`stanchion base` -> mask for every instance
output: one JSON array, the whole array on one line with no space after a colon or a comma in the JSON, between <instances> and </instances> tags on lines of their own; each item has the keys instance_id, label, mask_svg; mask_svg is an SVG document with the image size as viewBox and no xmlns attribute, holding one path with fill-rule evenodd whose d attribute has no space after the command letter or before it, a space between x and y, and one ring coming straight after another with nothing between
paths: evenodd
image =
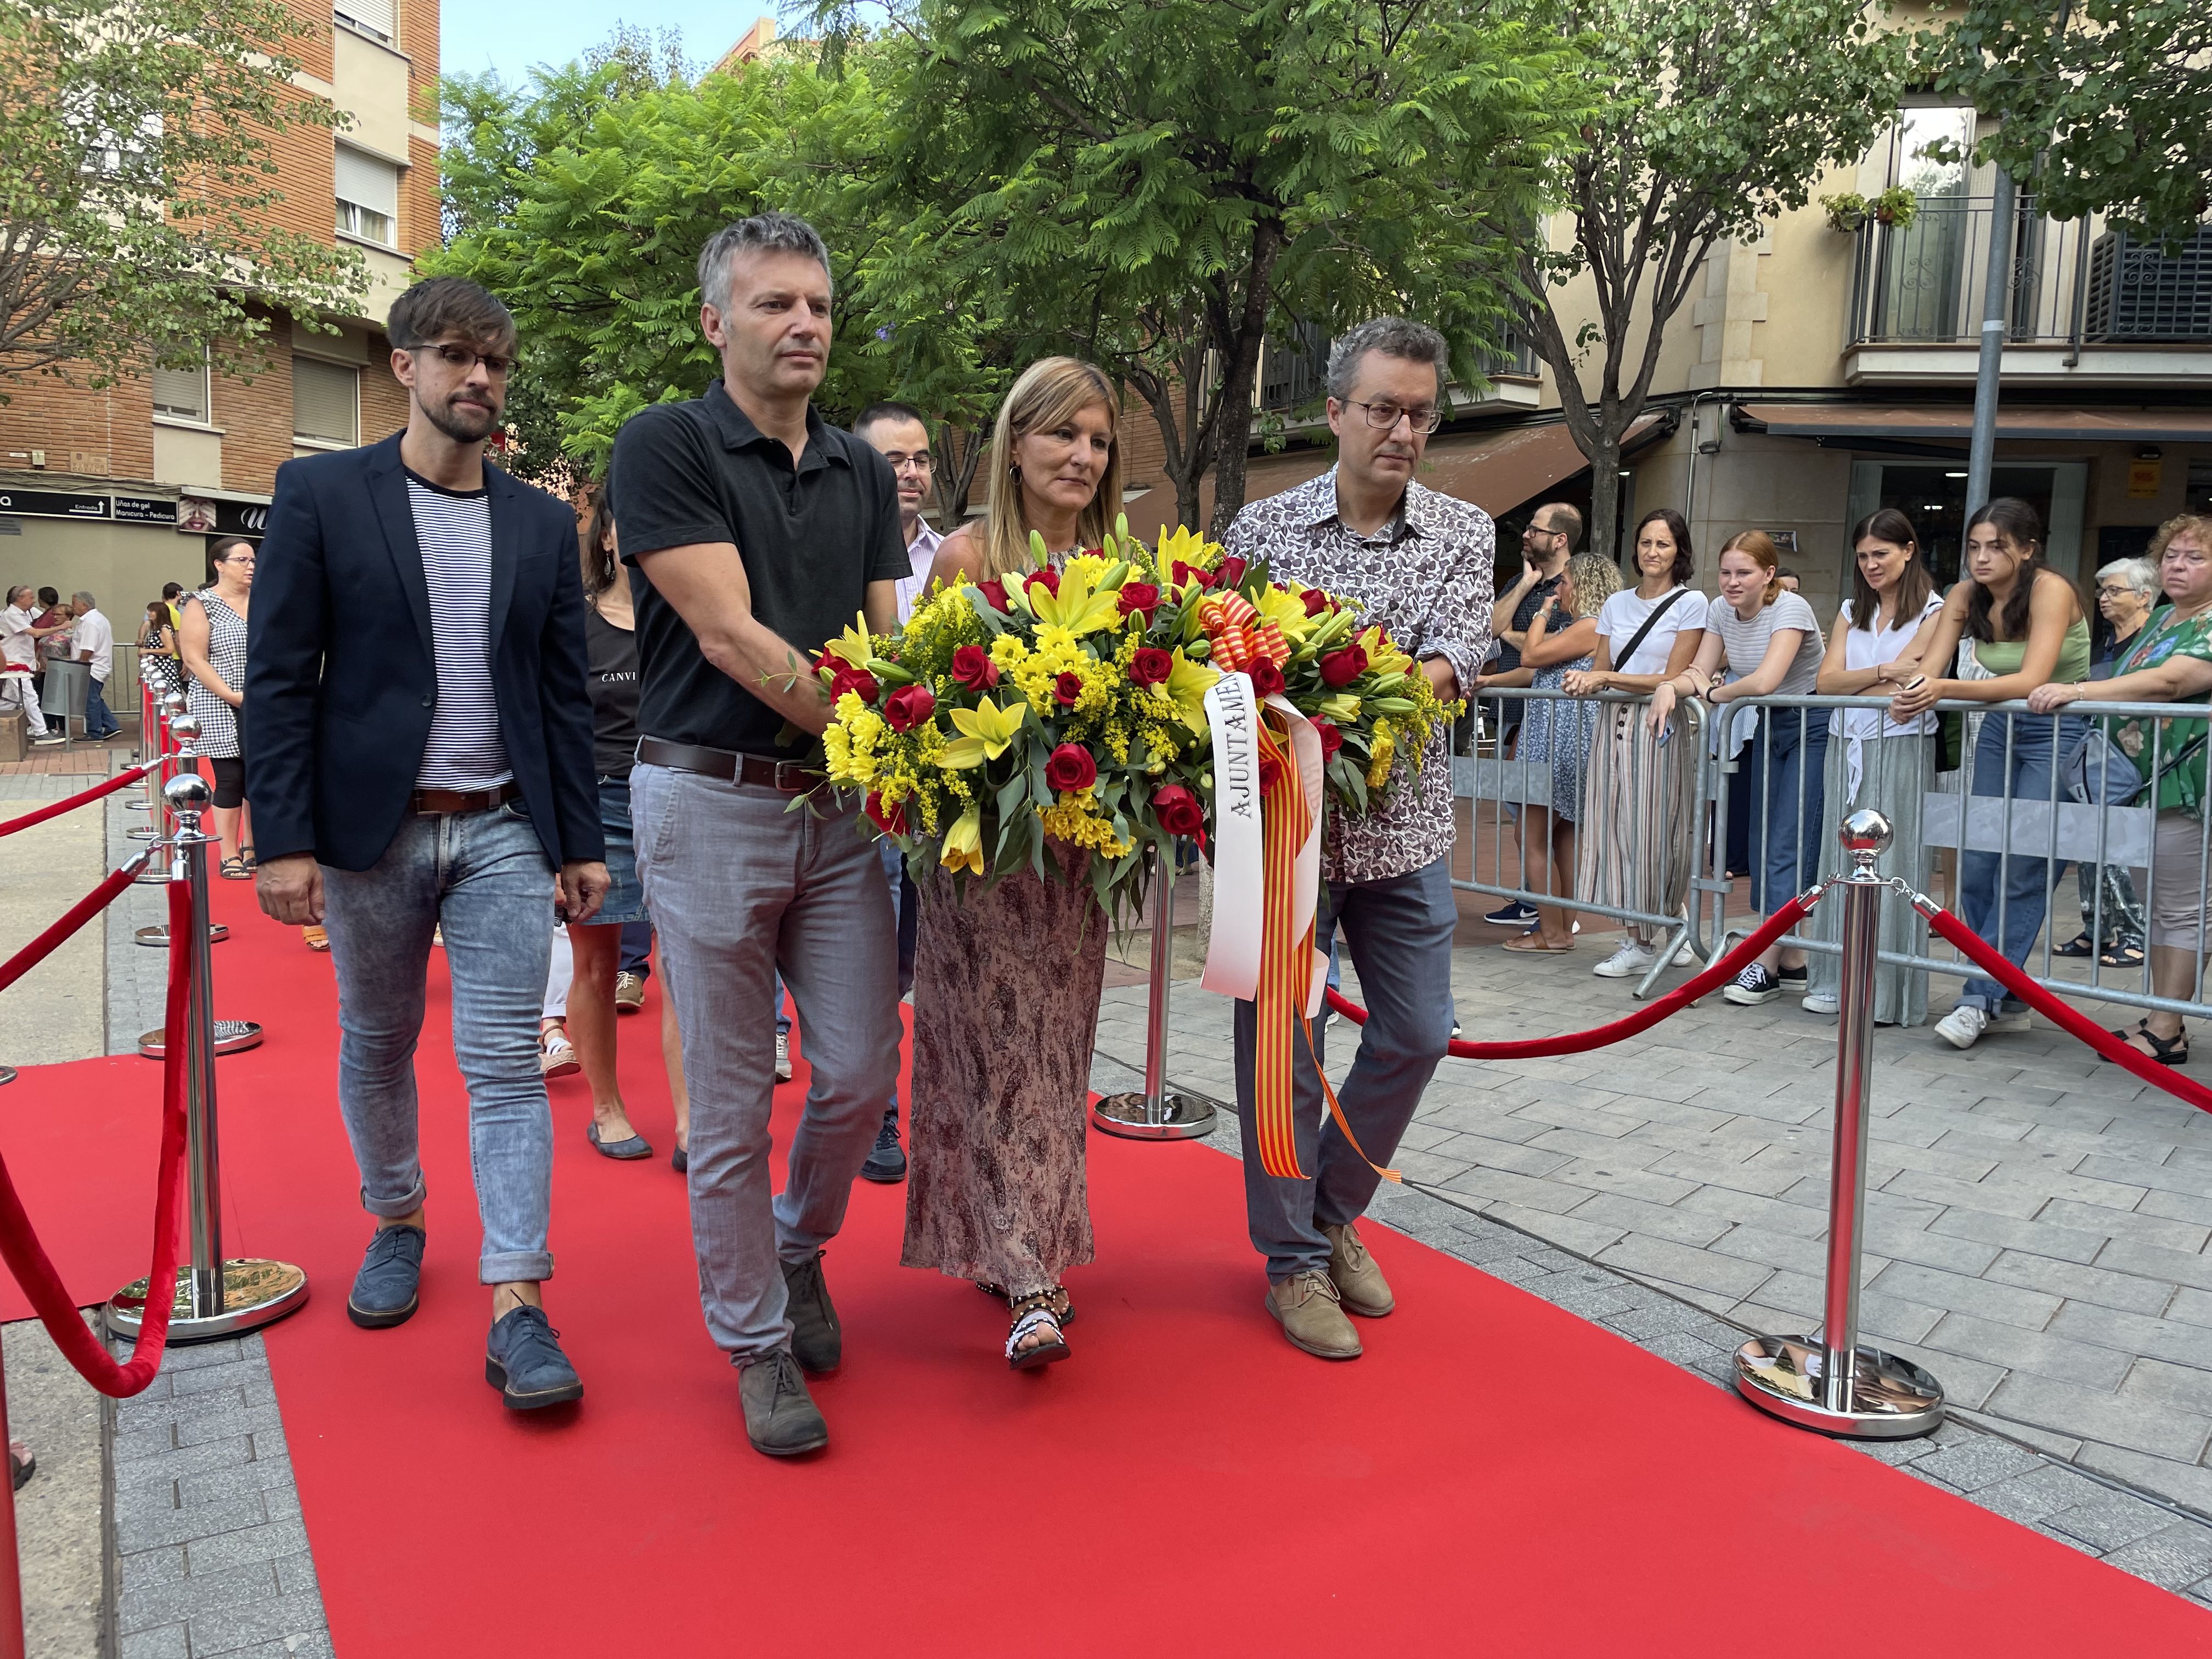
<instances>
[{"instance_id":1,"label":"stanchion base","mask_svg":"<svg viewBox=\"0 0 2212 1659\"><path fill-rule=\"evenodd\" d=\"M0 1086L15 1081L18 1074L16 1069L11 1066L0 1066Z\"/></svg>"},{"instance_id":2,"label":"stanchion base","mask_svg":"<svg viewBox=\"0 0 2212 1659\"><path fill-rule=\"evenodd\" d=\"M135 942L141 945L165 949L169 941L167 924L158 924L137 929L134 933ZM209 931L210 942L219 942L229 937L227 924L210 924Z\"/></svg>"},{"instance_id":3,"label":"stanchion base","mask_svg":"<svg viewBox=\"0 0 2212 1659\"><path fill-rule=\"evenodd\" d=\"M1216 1103L1205 1097L1164 1091L1161 1110L1156 1119L1149 1111L1147 1098L1143 1093L1126 1093L1101 1097L1091 1108L1092 1126L1104 1133L1123 1138L1155 1140L1177 1140L1204 1137L1212 1133L1216 1119Z\"/></svg>"},{"instance_id":4,"label":"stanchion base","mask_svg":"<svg viewBox=\"0 0 2212 1659\"><path fill-rule=\"evenodd\" d=\"M129 827L125 832L126 838L139 842L151 842L159 838L161 832L158 827L150 824Z\"/></svg>"},{"instance_id":5,"label":"stanchion base","mask_svg":"<svg viewBox=\"0 0 2212 1659\"><path fill-rule=\"evenodd\" d=\"M258 1022L232 1019L218 1019L214 1022L215 1035L214 1051L217 1056L238 1053L258 1047L264 1039L264 1030ZM143 1034L137 1047L141 1056L151 1059L164 1059L166 1028L158 1028Z\"/></svg>"},{"instance_id":6,"label":"stanchion base","mask_svg":"<svg viewBox=\"0 0 2212 1659\"><path fill-rule=\"evenodd\" d=\"M222 1305L220 1312L199 1310L195 1299L195 1273L189 1266L178 1268L167 1340L173 1344L216 1339L256 1328L298 1310L307 1301L308 1285L303 1269L288 1263L262 1259L235 1259L224 1261ZM118 1290L101 1309L102 1325L112 1335L134 1338L139 1331L149 1283L143 1278Z\"/></svg>"},{"instance_id":7,"label":"stanchion base","mask_svg":"<svg viewBox=\"0 0 2212 1659\"><path fill-rule=\"evenodd\" d=\"M1812 1337L1755 1337L1738 1348L1735 1361L1737 1390L1752 1404L1781 1419L1842 1438L1899 1439L1929 1434L1943 1421L1944 1399L1942 1386L1928 1370L1908 1360L1863 1344L1856 1349L1851 1405L1845 1412L1832 1412L1822 1401L1826 1349Z\"/></svg>"}]
</instances>

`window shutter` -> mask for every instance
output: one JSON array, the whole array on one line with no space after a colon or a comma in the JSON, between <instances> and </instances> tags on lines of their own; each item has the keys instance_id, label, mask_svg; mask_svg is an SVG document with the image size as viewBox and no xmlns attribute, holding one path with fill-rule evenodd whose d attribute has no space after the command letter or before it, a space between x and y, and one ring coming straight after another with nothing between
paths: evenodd
<instances>
[{"instance_id":1,"label":"window shutter","mask_svg":"<svg viewBox=\"0 0 2212 1659\"><path fill-rule=\"evenodd\" d=\"M335 150L335 193L337 198L395 219L398 216L398 169L391 163L339 143Z\"/></svg>"},{"instance_id":2,"label":"window shutter","mask_svg":"<svg viewBox=\"0 0 2212 1659\"><path fill-rule=\"evenodd\" d=\"M294 429L296 436L350 446L358 442L358 370L296 356L293 362Z\"/></svg>"},{"instance_id":3,"label":"window shutter","mask_svg":"<svg viewBox=\"0 0 2212 1659\"><path fill-rule=\"evenodd\" d=\"M337 16L386 41L396 38L395 0L337 0L333 10Z\"/></svg>"},{"instance_id":4,"label":"window shutter","mask_svg":"<svg viewBox=\"0 0 2212 1659\"><path fill-rule=\"evenodd\" d=\"M156 365L152 373L152 402L156 413L204 422L209 418L207 375L204 364L196 367L178 369Z\"/></svg>"}]
</instances>

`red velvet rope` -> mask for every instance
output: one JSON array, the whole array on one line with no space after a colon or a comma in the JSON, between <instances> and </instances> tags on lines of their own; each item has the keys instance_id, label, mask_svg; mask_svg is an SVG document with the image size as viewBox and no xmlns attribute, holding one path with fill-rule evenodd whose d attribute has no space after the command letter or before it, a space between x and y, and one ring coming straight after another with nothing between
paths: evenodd
<instances>
[{"instance_id":1,"label":"red velvet rope","mask_svg":"<svg viewBox=\"0 0 2212 1659\"><path fill-rule=\"evenodd\" d=\"M107 877L53 924L0 965L0 990L5 990L107 906L116 896L132 883L155 849L150 848Z\"/></svg>"},{"instance_id":2,"label":"red velvet rope","mask_svg":"<svg viewBox=\"0 0 2212 1659\"><path fill-rule=\"evenodd\" d=\"M34 826L117 792L147 775L155 768L150 764L140 764L125 770L100 785L15 818L0 823L0 838Z\"/></svg>"},{"instance_id":3,"label":"red velvet rope","mask_svg":"<svg viewBox=\"0 0 2212 1659\"><path fill-rule=\"evenodd\" d=\"M1488 1042L1453 1040L1448 1052L1456 1057L1482 1060L1504 1060L1565 1055L1605 1047L1641 1033L1723 985L1808 915L1811 905L1802 896L1793 899L1738 947L1674 991L1619 1020L1590 1030L1534 1039ZM1330 1006L1356 1024L1364 1024L1368 1013L1332 989L1327 994Z\"/></svg>"},{"instance_id":4,"label":"red velvet rope","mask_svg":"<svg viewBox=\"0 0 2212 1659\"><path fill-rule=\"evenodd\" d=\"M0 1158L0 1253L66 1359L97 1391L112 1397L128 1397L144 1390L158 1370L167 1339L179 1249L177 1216L179 1179L186 1149L185 1055L189 1045L183 1039L190 1012L191 901L187 883L170 884L170 961L166 1006L161 1127L149 1297L131 1362L118 1366L87 1327L33 1229Z\"/></svg>"},{"instance_id":5,"label":"red velvet rope","mask_svg":"<svg viewBox=\"0 0 2212 1659\"><path fill-rule=\"evenodd\" d=\"M1950 912L1930 907L1924 909L1933 931L1948 941L2005 988L2082 1042L2154 1085L2199 1109L2212 1112L2212 1091L2129 1045L2033 981Z\"/></svg>"}]
</instances>

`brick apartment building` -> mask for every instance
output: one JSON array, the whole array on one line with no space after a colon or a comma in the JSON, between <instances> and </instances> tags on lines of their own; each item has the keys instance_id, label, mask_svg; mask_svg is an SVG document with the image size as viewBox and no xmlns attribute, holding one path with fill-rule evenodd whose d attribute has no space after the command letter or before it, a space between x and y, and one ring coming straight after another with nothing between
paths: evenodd
<instances>
[{"instance_id":1,"label":"brick apartment building","mask_svg":"<svg viewBox=\"0 0 2212 1659\"><path fill-rule=\"evenodd\" d=\"M428 120L438 71L439 0L288 0L301 22L299 86L351 116L341 131L314 126L279 132L272 144L282 197L276 216L288 228L360 249L370 268L372 283L358 315L323 319L338 332L309 331L285 316L270 316L264 362L249 376L214 370L153 369L100 392L36 376L14 381L0 410L0 580L93 591L122 635L136 630L146 603L170 580L194 586L205 579L205 548L215 533L258 534L278 465L296 455L376 441L404 425L404 393L390 373L382 321L410 278L412 258L438 237L438 130Z\"/></svg>"}]
</instances>

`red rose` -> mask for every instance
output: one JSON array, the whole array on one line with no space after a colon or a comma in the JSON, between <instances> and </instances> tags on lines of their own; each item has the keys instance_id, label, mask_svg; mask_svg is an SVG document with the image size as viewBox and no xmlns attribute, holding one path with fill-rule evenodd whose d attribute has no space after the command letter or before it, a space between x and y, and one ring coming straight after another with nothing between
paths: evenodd
<instances>
[{"instance_id":1,"label":"red rose","mask_svg":"<svg viewBox=\"0 0 2212 1659\"><path fill-rule=\"evenodd\" d=\"M1172 582L1178 586L1187 580L1194 580L1202 589L1211 589L1217 580L1215 573L1191 566L1182 560L1176 560L1172 567Z\"/></svg>"},{"instance_id":2,"label":"red rose","mask_svg":"<svg viewBox=\"0 0 2212 1659\"><path fill-rule=\"evenodd\" d=\"M1160 828L1170 836L1192 836L1203 832L1204 810L1193 793L1182 784L1170 784L1158 789L1151 798L1151 805Z\"/></svg>"},{"instance_id":3,"label":"red rose","mask_svg":"<svg viewBox=\"0 0 2212 1659\"><path fill-rule=\"evenodd\" d=\"M1087 749L1074 744L1063 744L1057 746L1048 759L1046 775L1048 783L1056 791L1074 792L1089 788L1097 778L1096 763Z\"/></svg>"},{"instance_id":4,"label":"red rose","mask_svg":"<svg viewBox=\"0 0 2212 1659\"><path fill-rule=\"evenodd\" d=\"M1056 597L1059 590L1060 576L1057 570L1047 568L1030 573L1026 580L1026 586L1042 586L1049 592Z\"/></svg>"},{"instance_id":5,"label":"red rose","mask_svg":"<svg viewBox=\"0 0 2212 1659\"><path fill-rule=\"evenodd\" d=\"M866 815L888 836L903 836L908 832L903 803L885 808L879 792L872 791L867 795L865 808Z\"/></svg>"},{"instance_id":6,"label":"red rose","mask_svg":"<svg viewBox=\"0 0 2212 1659\"><path fill-rule=\"evenodd\" d=\"M1262 697L1283 694L1287 687L1281 669L1269 658L1261 658L1254 662L1249 672L1255 694Z\"/></svg>"},{"instance_id":7,"label":"red rose","mask_svg":"<svg viewBox=\"0 0 2212 1659\"><path fill-rule=\"evenodd\" d=\"M1340 729L1333 721L1317 717L1311 722L1319 738L1322 759L1325 763L1334 757L1342 746L1342 736Z\"/></svg>"},{"instance_id":8,"label":"red rose","mask_svg":"<svg viewBox=\"0 0 2212 1659\"><path fill-rule=\"evenodd\" d=\"M893 731L903 732L928 721L933 714L935 702L933 695L927 686L913 683L893 692L885 703L884 710L885 720Z\"/></svg>"},{"instance_id":9,"label":"red rose","mask_svg":"<svg viewBox=\"0 0 2212 1659\"><path fill-rule=\"evenodd\" d=\"M1241 584L1248 568L1247 562L1242 557L1231 556L1224 558L1218 568L1219 580L1227 586L1234 587Z\"/></svg>"},{"instance_id":10,"label":"red rose","mask_svg":"<svg viewBox=\"0 0 2212 1659\"><path fill-rule=\"evenodd\" d=\"M831 699L833 703L848 690L856 692L866 704L874 705L881 693L879 684L869 672L842 664L836 671L831 689Z\"/></svg>"},{"instance_id":11,"label":"red rose","mask_svg":"<svg viewBox=\"0 0 2212 1659\"><path fill-rule=\"evenodd\" d=\"M1262 753L1260 758L1260 787L1263 796L1273 790L1282 774L1282 763L1276 757Z\"/></svg>"},{"instance_id":12,"label":"red rose","mask_svg":"<svg viewBox=\"0 0 2212 1659\"><path fill-rule=\"evenodd\" d=\"M1363 646L1356 641L1344 648L1322 657L1319 665L1321 676L1325 684L1334 689L1340 689L1349 684L1368 669L1368 659Z\"/></svg>"},{"instance_id":13,"label":"red rose","mask_svg":"<svg viewBox=\"0 0 2212 1659\"><path fill-rule=\"evenodd\" d=\"M1126 582L1119 591L1120 609L1121 615L1141 614L1146 625L1151 625L1152 615L1161 601L1158 587L1150 583Z\"/></svg>"},{"instance_id":14,"label":"red rose","mask_svg":"<svg viewBox=\"0 0 2212 1659\"><path fill-rule=\"evenodd\" d=\"M975 584L993 609L1003 613L1009 611L1009 603L1003 582L996 579Z\"/></svg>"},{"instance_id":15,"label":"red rose","mask_svg":"<svg viewBox=\"0 0 2212 1659\"><path fill-rule=\"evenodd\" d=\"M986 691L996 686L1000 678L999 666L981 646L970 644L957 647L951 660L951 672L956 681L970 690Z\"/></svg>"},{"instance_id":16,"label":"red rose","mask_svg":"<svg viewBox=\"0 0 2212 1659\"><path fill-rule=\"evenodd\" d=\"M1331 608L1326 593L1320 589L1308 587L1299 595L1308 617L1316 617Z\"/></svg>"},{"instance_id":17,"label":"red rose","mask_svg":"<svg viewBox=\"0 0 2212 1659\"><path fill-rule=\"evenodd\" d=\"M1170 651L1158 647L1139 647L1133 654L1129 669L1129 677L1133 684L1142 686L1164 683L1172 672L1173 659Z\"/></svg>"},{"instance_id":18,"label":"red rose","mask_svg":"<svg viewBox=\"0 0 2212 1659\"><path fill-rule=\"evenodd\" d=\"M1083 683L1079 675L1073 671L1060 672L1055 678L1054 688L1056 699L1063 706L1072 707L1079 701L1083 692Z\"/></svg>"}]
</instances>

